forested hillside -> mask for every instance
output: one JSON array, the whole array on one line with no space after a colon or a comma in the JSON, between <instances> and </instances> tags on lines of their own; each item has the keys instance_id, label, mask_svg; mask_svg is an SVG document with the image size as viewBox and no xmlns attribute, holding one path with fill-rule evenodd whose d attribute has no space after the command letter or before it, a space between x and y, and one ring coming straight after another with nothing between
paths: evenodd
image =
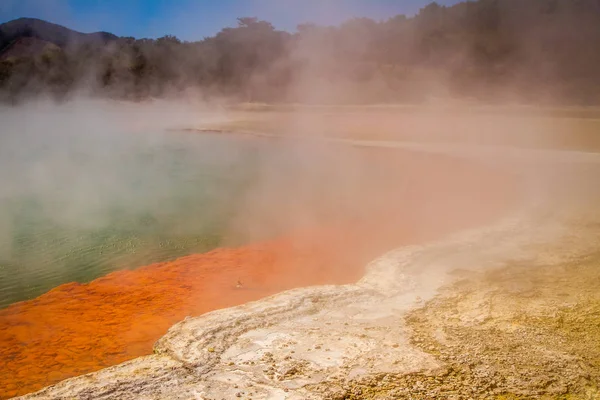
<instances>
[{"instance_id":1,"label":"forested hillside","mask_svg":"<svg viewBox=\"0 0 600 400\"><path fill-rule=\"evenodd\" d=\"M193 42L183 42L170 35L155 40L118 37L105 33L88 34L67 34L65 28L39 21L36 30L19 30L19 20L0 25L0 99L14 102L42 93L61 98L76 93L134 99L174 95L185 91L206 96L226 96L240 101L341 103L380 102L419 102L435 97L459 99L474 98L485 101L558 102L572 104L600 104L600 0L480 0L446 7L431 3L413 17L398 15L382 22L364 18L350 20L335 28L303 23L292 33L276 30L270 23L253 18L239 18L237 27L224 29L214 36ZM39 23L52 25L50 32Z\"/></svg>"}]
</instances>

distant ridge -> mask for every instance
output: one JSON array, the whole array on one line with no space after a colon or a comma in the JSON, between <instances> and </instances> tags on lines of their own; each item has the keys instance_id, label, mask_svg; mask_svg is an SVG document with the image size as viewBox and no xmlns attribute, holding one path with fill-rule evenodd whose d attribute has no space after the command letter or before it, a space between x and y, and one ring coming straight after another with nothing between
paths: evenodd
<instances>
[{"instance_id":1,"label":"distant ridge","mask_svg":"<svg viewBox=\"0 0 600 400\"><path fill-rule=\"evenodd\" d=\"M105 43L119 39L116 35L106 32L83 33L55 24L42 20L34 18L19 18L0 25L0 58L4 52L11 50L14 44L21 42L26 38L31 39L35 39L50 43L61 48L65 48L71 45L77 45L91 43ZM36 42L36 40L25 40L25 42ZM15 48L10 53L15 53Z\"/></svg>"}]
</instances>

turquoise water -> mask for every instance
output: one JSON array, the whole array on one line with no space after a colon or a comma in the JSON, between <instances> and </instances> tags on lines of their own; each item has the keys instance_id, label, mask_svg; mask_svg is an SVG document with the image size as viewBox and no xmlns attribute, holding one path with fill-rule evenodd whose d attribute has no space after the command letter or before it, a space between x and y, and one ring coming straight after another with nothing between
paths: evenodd
<instances>
[{"instance_id":1,"label":"turquoise water","mask_svg":"<svg viewBox=\"0 0 600 400\"><path fill-rule=\"evenodd\" d=\"M253 178L255 162L264 143L259 140L215 135L166 132L116 133L31 133L3 131L0 141L0 307L37 296L60 284L73 281L86 282L113 271L172 259L188 254L206 251L219 246L226 238L228 226L236 211L236 202Z\"/></svg>"}]
</instances>

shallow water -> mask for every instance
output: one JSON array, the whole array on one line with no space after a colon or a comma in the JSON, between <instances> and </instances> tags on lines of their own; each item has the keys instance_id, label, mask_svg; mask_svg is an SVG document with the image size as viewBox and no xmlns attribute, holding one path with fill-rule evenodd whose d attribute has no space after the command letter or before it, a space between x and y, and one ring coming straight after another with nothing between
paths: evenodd
<instances>
[{"instance_id":1,"label":"shallow water","mask_svg":"<svg viewBox=\"0 0 600 400\"><path fill-rule=\"evenodd\" d=\"M87 132L37 133L4 131L0 137L0 277L0 307L35 297L60 284L73 281L86 282L115 270L137 267L215 248L222 243L229 218L234 211L234 200L252 178L252 167L263 143L257 140L211 135L196 135L168 132L127 133L123 132Z\"/></svg>"}]
</instances>

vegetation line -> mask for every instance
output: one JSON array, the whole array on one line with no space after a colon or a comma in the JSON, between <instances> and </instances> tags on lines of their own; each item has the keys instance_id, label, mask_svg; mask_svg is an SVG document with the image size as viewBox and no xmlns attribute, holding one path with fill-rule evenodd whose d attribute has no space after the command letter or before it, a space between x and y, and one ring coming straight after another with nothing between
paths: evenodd
<instances>
[{"instance_id":1,"label":"vegetation line","mask_svg":"<svg viewBox=\"0 0 600 400\"><path fill-rule=\"evenodd\" d=\"M271 23L252 17L239 18L237 27L223 29L214 36L186 43L169 34L156 40L120 37L104 32L85 34L41 20L24 18L0 24L0 100L13 103L42 94L64 99L76 93L131 100L188 95L210 99L217 98L243 102L275 102L321 104L362 104L421 103L439 99L472 99L494 103L517 101L527 104L600 104L600 51L600 4L595 0L479 0L459 3L448 7L431 3L413 17L398 15L382 21L365 18L351 19L336 27L302 24L292 33L275 29Z\"/></svg>"}]
</instances>

